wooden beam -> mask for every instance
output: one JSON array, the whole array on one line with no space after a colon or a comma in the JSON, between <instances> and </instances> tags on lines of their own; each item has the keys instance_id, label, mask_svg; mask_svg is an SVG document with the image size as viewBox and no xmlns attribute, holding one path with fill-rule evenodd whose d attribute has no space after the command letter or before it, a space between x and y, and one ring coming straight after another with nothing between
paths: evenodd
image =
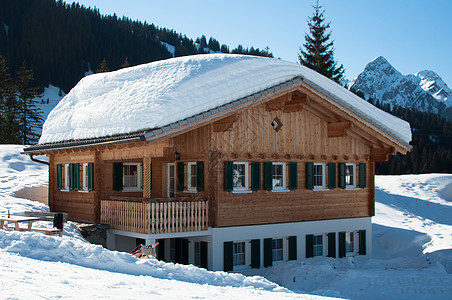
<instances>
[{"instance_id":1,"label":"wooden beam","mask_svg":"<svg viewBox=\"0 0 452 300\"><path fill-rule=\"evenodd\" d=\"M286 101L288 101L289 95L287 94L282 96L281 96L274 99L265 103L266 111L276 111L281 110L284 106Z\"/></svg>"},{"instance_id":2,"label":"wooden beam","mask_svg":"<svg viewBox=\"0 0 452 300\"><path fill-rule=\"evenodd\" d=\"M345 136L347 133L347 131L350 127L351 129L351 122L347 121L342 122L328 123L328 127L327 125L328 131L328 137L338 137Z\"/></svg>"},{"instance_id":3,"label":"wooden beam","mask_svg":"<svg viewBox=\"0 0 452 300\"><path fill-rule=\"evenodd\" d=\"M372 161L388 161L389 159L389 154L394 155L396 152L394 147L385 147L381 148L370 148L370 157Z\"/></svg>"},{"instance_id":4,"label":"wooden beam","mask_svg":"<svg viewBox=\"0 0 452 300\"><path fill-rule=\"evenodd\" d=\"M287 113L292 112L302 111L303 109L303 105L309 101L308 95L304 94L290 94L286 102L284 103L283 112Z\"/></svg>"},{"instance_id":5,"label":"wooden beam","mask_svg":"<svg viewBox=\"0 0 452 300\"><path fill-rule=\"evenodd\" d=\"M213 132L223 132L232 129L233 125L237 118L237 117L234 113L234 115L227 117L215 122L212 124Z\"/></svg>"}]
</instances>

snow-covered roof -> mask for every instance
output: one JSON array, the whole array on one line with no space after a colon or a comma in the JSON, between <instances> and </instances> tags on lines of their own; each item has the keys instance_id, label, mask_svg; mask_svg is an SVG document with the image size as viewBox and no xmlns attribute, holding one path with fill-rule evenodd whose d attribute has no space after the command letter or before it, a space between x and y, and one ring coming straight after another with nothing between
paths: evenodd
<instances>
[{"instance_id":1,"label":"snow-covered roof","mask_svg":"<svg viewBox=\"0 0 452 300\"><path fill-rule=\"evenodd\" d=\"M54 143L75 140L92 139L160 128L278 85L298 77L309 85L325 94L335 101L386 132L394 138L408 145L411 140L411 129L408 123L380 110L329 79L301 65L276 59L250 56L223 54L208 54L174 58L154 62L107 73L93 74L82 79L60 102L49 115L43 126L43 131L39 144Z\"/></svg>"}]
</instances>

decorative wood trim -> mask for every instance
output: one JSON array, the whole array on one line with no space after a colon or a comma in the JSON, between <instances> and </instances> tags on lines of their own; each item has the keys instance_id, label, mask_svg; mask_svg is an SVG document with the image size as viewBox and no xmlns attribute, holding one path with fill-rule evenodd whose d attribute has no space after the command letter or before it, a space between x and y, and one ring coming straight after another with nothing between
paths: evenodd
<instances>
[{"instance_id":1,"label":"decorative wood trim","mask_svg":"<svg viewBox=\"0 0 452 300\"><path fill-rule=\"evenodd\" d=\"M232 129L233 125L237 119L237 115L235 114L230 116L229 116L213 123L212 124L212 128L213 132L222 132L227 131Z\"/></svg>"},{"instance_id":2,"label":"decorative wood trim","mask_svg":"<svg viewBox=\"0 0 452 300\"><path fill-rule=\"evenodd\" d=\"M328 123L327 127L328 131L328 137L339 137L344 136L347 134L347 130L351 128L352 126L351 122L347 121L342 122Z\"/></svg>"},{"instance_id":3,"label":"decorative wood trim","mask_svg":"<svg viewBox=\"0 0 452 300\"><path fill-rule=\"evenodd\" d=\"M383 148L370 148L370 156L372 161L388 161L389 159L389 154L394 155L396 152L394 147L387 147Z\"/></svg>"}]
</instances>

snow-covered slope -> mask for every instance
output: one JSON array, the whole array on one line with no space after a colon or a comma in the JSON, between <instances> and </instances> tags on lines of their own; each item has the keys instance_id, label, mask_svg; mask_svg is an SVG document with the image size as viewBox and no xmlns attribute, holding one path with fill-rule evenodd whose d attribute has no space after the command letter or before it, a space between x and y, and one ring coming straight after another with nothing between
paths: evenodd
<instances>
[{"instance_id":1,"label":"snow-covered slope","mask_svg":"<svg viewBox=\"0 0 452 300\"><path fill-rule=\"evenodd\" d=\"M376 176L376 215L373 219L373 258L355 257L340 259L320 257L280 263L251 276L220 272L211 272L195 267L161 262L154 259L140 260L126 253L106 250L100 246L87 243L70 221L65 227L63 238L47 236L37 232L20 232L0 230L0 299L141 299L145 298L164 299L324 299L328 296L352 299L452 299L452 193L452 174L426 174L424 175ZM30 189L47 183L47 166L30 161L28 157L19 154L23 146L1 145L0 150L0 215L4 215L9 209L13 215L21 215L26 209L43 211L49 209L41 203L15 197L14 193L20 189ZM36 225L47 227L52 226L44 221Z\"/></svg>"},{"instance_id":2,"label":"snow-covered slope","mask_svg":"<svg viewBox=\"0 0 452 300\"><path fill-rule=\"evenodd\" d=\"M297 77L302 77L304 81L326 92L336 101L392 135L407 144L411 141L411 132L409 124L376 108L339 85L314 71L297 64L276 59L242 55L220 54L208 54L174 58L123 69L114 72L94 74L83 78L53 110L44 124L40 144L82 139L95 138L128 133L160 127L173 123L264 90Z\"/></svg>"},{"instance_id":3,"label":"snow-covered slope","mask_svg":"<svg viewBox=\"0 0 452 300\"><path fill-rule=\"evenodd\" d=\"M44 88L44 91L42 95L37 99L38 103L37 107L42 111L42 117L44 121L46 120L49 114L53 109L66 94L59 89L59 88L52 85L47 86L49 87ZM36 129L36 133L41 134L42 130L42 128Z\"/></svg>"},{"instance_id":4,"label":"snow-covered slope","mask_svg":"<svg viewBox=\"0 0 452 300\"><path fill-rule=\"evenodd\" d=\"M403 75L390 64L384 57L380 56L371 61L359 75L349 84L349 88L363 93L366 99L372 98L375 101L379 101L383 104L395 105L408 108L412 108L427 112L442 114L448 106L452 108L452 103L448 98L452 93L445 82L435 73L431 71L422 71L415 74L417 75Z\"/></svg>"}]
</instances>

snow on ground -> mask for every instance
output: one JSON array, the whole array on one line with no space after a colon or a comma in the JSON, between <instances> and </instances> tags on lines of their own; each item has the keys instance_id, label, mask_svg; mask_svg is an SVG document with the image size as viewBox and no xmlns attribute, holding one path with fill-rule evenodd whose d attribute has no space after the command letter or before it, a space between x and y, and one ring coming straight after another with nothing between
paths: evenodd
<instances>
[{"instance_id":1,"label":"snow on ground","mask_svg":"<svg viewBox=\"0 0 452 300\"><path fill-rule=\"evenodd\" d=\"M128 254L109 250L87 243L70 221L65 228L63 238L48 236L38 232L20 232L0 230L0 299L53 299L57 298L72 299L100 298L107 299L136 299L147 297L162 299L262 299L316 299L330 297L361 299L452 299L452 191L452 175L438 174L376 177L376 215L373 219L373 258L358 257L341 259L321 257L281 263L253 274L257 276L208 271L194 267L161 262L156 260L139 260ZM0 145L0 215L4 215L9 209L13 215L20 215L26 210L45 211L49 208L41 203L15 197L17 191L47 184L47 166L31 162L28 157L19 154L22 146ZM50 222L41 221L35 225L51 227Z\"/></svg>"}]
</instances>

